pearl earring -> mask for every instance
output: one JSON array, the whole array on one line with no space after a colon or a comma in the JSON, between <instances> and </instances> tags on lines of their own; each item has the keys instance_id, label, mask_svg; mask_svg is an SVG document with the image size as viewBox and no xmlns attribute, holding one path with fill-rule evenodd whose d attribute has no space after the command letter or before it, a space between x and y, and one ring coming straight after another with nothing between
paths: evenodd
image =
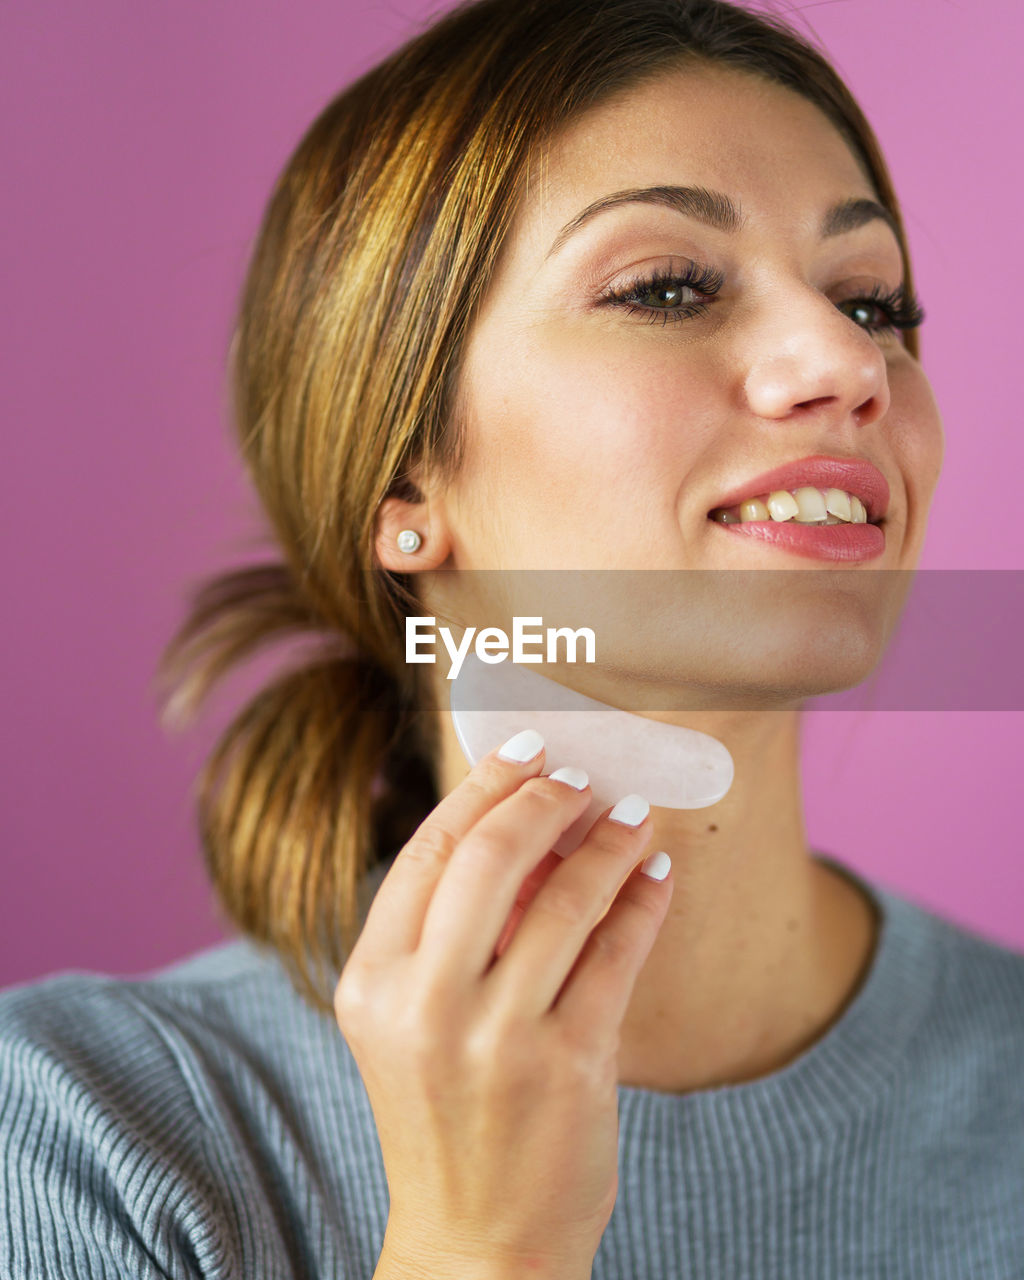
<instances>
[{"instance_id":1,"label":"pearl earring","mask_svg":"<svg viewBox=\"0 0 1024 1280\"><path fill-rule=\"evenodd\" d=\"M417 551L421 545L422 540L419 534L415 530L408 529L400 531L397 537L397 543L398 547L402 552L409 553L413 553Z\"/></svg>"}]
</instances>

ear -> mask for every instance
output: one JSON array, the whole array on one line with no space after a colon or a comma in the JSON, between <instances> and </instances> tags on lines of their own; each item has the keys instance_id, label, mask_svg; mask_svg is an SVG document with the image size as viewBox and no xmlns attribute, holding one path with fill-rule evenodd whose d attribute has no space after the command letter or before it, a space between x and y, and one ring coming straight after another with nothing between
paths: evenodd
<instances>
[{"instance_id":1,"label":"ear","mask_svg":"<svg viewBox=\"0 0 1024 1280\"><path fill-rule=\"evenodd\" d=\"M452 550L451 539L446 526L435 505L432 515L430 505L425 501L414 501L395 496L384 498L378 507L375 524L375 551L379 564L388 571L404 573L437 569L447 560ZM398 534L404 530L413 530L420 536L420 547L414 552L403 552L398 545Z\"/></svg>"}]
</instances>

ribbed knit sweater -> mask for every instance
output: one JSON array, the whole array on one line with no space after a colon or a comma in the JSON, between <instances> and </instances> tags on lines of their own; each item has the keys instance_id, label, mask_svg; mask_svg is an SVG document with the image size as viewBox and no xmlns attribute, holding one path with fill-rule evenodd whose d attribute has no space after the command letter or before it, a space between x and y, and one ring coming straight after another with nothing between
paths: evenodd
<instances>
[{"instance_id":1,"label":"ribbed knit sweater","mask_svg":"<svg viewBox=\"0 0 1024 1280\"><path fill-rule=\"evenodd\" d=\"M92 1277L289 1280L370 1280L388 1217L388 1190L372 1111L356 1064L332 1016L317 1014L295 994L276 955L240 938L205 950L167 968L130 978L69 970L0 992L0 1277L7 1280ZM752 1082L678 1095L620 1085L619 1197L593 1263L593 1280L1020 1280L1024 1275L1024 955L967 930L820 854L872 895L881 914L881 934L866 976L838 1019L816 1043L782 1070Z\"/></svg>"}]
</instances>

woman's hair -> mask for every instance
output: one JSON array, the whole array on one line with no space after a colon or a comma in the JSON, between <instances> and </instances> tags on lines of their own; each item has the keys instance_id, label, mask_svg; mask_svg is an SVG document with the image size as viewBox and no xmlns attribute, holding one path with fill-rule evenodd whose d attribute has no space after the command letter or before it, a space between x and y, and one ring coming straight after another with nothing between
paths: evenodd
<instances>
[{"instance_id":1,"label":"woman's hair","mask_svg":"<svg viewBox=\"0 0 1024 1280\"><path fill-rule=\"evenodd\" d=\"M222 911L241 932L280 955L300 996L329 1013L337 977L361 927L359 900L368 870L389 861L437 801L438 707L424 666L405 663L403 602L413 599L409 575L385 574L374 558L374 521L384 496L420 497L408 473L419 464L443 481L458 472L463 436L458 392L462 349L533 164L560 127L609 96L677 66L705 62L743 69L788 87L819 107L841 132L899 229L907 288L914 288L900 211L876 137L827 57L780 20L715 0L469 0L452 9L340 92L308 127L275 183L249 259L230 347L231 407L242 455L273 530L275 560L208 576L191 590L187 617L161 656L157 672L165 728L190 723L212 686L243 659L288 636L320 639L310 658L286 668L228 724L197 778L198 822L206 866ZM917 332L908 332L905 346L917 357Z\"/></svg>"}]
</instances>

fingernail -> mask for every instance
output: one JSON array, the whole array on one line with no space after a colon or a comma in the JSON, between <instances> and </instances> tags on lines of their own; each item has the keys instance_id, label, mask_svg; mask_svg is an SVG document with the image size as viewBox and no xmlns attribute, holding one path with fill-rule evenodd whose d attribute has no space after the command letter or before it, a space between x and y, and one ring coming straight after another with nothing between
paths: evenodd
<instances>
[{"instance_id":1,"label":"fingernail","mask_svg":"<svg viewBox=\"0 0 1024 1280\"><path fill-rule=\"evenodd\" d=\"M609 814L610 819L629 826L637 826L647 817L650 807L646 799L637 794L629 794L618 801Z\"/></svg>"},{"instance_id":2,"label":"fingernail","mask_svg":"<svg viewBox=\"0 0 1024 1280\"><path fill-rule=\"evenodd\" d=\"M544 746L543 736L538 731L531 729L525 729L516 734L503 744L498 753L499 757L505 760L518 763L525 763L535 758Z\"/></svg>"},{"instance_id":3,"label":"fingernail","mask_svg":"<svg viewBox=\"0 0 1024 1280\"><path fill-rule=\"evenodd\" d=\"M584 770L572 767L561 767L548 775L551 780L562 782L580 791L587 787L589 783L588 775Z\"/></svg>"},{"instance_id":4,"label":"fingernail","mask_svg":"<svg viewBox=\"0 0 1024 1280\"><path fill-rule=\"evenodd\" d=\"M651 878L660 881L666 877L671 866L670 856L665 851L659 851L649 856L641 865L641 872Z\"/></svg>"}]
</instances>

